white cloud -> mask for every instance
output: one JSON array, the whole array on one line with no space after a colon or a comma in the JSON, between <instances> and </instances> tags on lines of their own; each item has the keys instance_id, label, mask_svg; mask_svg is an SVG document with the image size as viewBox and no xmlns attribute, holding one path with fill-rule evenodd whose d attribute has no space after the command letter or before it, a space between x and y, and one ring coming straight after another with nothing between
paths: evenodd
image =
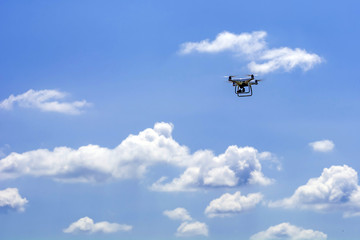
<instances>
[{"instance_id":1,"label":"white cloud","mask_svg":"<svg viewBox=\"0 0 360 240\"><path fill-rule=\"evenodd\" d=\"M196 221L197 222L185 222L180 225L177 230L176 235L176 236L183 237L188 237L201 235L206 236L208 236L208 226L204 223Z\"/></svg>"},{"instance_id":2,"label":"white cloud","mask_svg":"<svg viewBox=\"0 0 360 240\"><path fill-rule=\"evenodd\" d=\"M67 228L63 230L63 232L68 233L81 232L94 233L98 232L107 233L112 233L120 231L130 231L132 230L132 226L123 224L114 223L110 223L105 221L96 223L94 223L93 219L92 219L88 217L84 217L73 223Z\"/></svg>"},{"instance_id":3,"label":"white cloud","mask_svg":"<svg viewBox=\"0 0 360 240\"><path fill-rule=\"evenodd\" d=\"M314 151L323 152L327 152L332 151L335 145L331 140L320 140L322 141L317 141L309 143L309 144L312 148Z\"/></svg>"},{"instance_id":4,"label":"white cloud","mask_svg":"<svg viewBox=\"0 0 360 240\"><path fill-rule=\"evenodd\" d=\"M167 210L163 212L163 214L171 219L176 220L187 221L191 221L192 219L190 215L186 209L184 208L177 208L173 210Z\"/></svg>"},{"instance_id":5,"label":"white cloud","mask_svg":"<svg viewBox=\"0 0 360 240\"><path fill-rule=\"evenodd\" d=\"M181 237L187 237L201 235L208 236L208 226L204 223L199 222L193 219L192 218L186 209L182 208L177 208L173 210L167 210L162 213L173 220L180 220L184 222L179 226L175 235Z\"/></svg>"},{"instance_id":6,"label":"white cloud","mask_svg":"<svg viewBox=\"0 0 360 240\"><path fill-rule=\"evenodd\" d=\"M233 194L228 193L224 194L219 198L212 200L205 210L205 214L209 217L221 217L230 216L234 214L242 212L254 208L263 198L263 194L259 193L248 194L247 196L242 196L240 192L238 191Z\"/></svg>"},{"instance_id":7,"label":"white cloud","mask_svg":"<svg viewBox=\"0 0 360 240\"><path fill-rule=\"evenodd\" d=\"M299 186L291 197L281 200L269 203L270 207L296 208L307 209L321 212L338 211L342 211L344 216L344 217L359 216L360 214L360 187L358 184L358 174L354 169L346 165L341 166L333 166L324 169L320 177L310 179L305 185Z\"/></svg>"},{"instance_id":8,"label":"white cloud","mask_svg":"<svg viewBox=\"0 0 360 240\"><path fill-rule=\"evenodd\" d=\"M6 188L8 189L0 190L0 208L12 209L20 211L24 211L25 210L25 206L28 201L26 198L23 198L21 197L17 188Z\"/></svg>"},{"instance_id":9,"label":"white cloud","mask_svg":"<svg viewBox=\"0 0 360 240\"><path fill-rule=\"evenodd\" d=\"M322 62L322 59L318 55L309 53L305 50L297 48L295 49L291 49L287 47L272 49L264 51L262 55L256 60L264 62L262 63L257 63L253 61L248 64L248 68L249 68L251 72L260 73L264 74L267 73L272 72L279 69L284 69L285 71L289 71L298 66L304 71L310 70L313 66Z\"/></svg>"},{"instance_id":10,"label":"white cloud","mask_svg":"<svg viewBox=\"0 0 360 240\"><path fill-rule=\"evenodd\" d=\"M304 229L300 227L295 226L288 223L281 223L281 224L274 226L269 227L266 231L263 231L251 236L250 240L276 240L274 239L282 240L280 239L287 240L323 240L327 239L327 235L326 234L319 231L315 231L310 229Z\"/></svg>"},{"instance_id":11,"label":"white cloud","mask_svg":"<svg viewBox=\"0 0 360 240\"><path fill-rule=\"evenodd\" d=\"M261 165L259 159L259 154L257 150L251 147L240 148L236 146L230 146L224 153L217 156L214 156L212 152L208 150L198 151L191 156L186 169L180 177L176 178L169 182L165 182L167 178L160 178L157 182L152 185L152 189L158 191L192 191L196 190L200 187L232 187L244 184L257 184L266 185L270 184L274 181L264 176L261 171Z\"/></svg>"},{"instance_id":12,"label":"white cloud","mask_svg":"<svg viewBox=\"0 0 360 240\"><path fill-rule=\"evenodd\" d=\"M42 111L46 111L62 113L67 114L80 114L83 108L89 105L85 100L80 101L68 102L61 102L57 101L66 97L66 93L55 90L42 90L36 91L31 89L26 92L22 94L14 96L15 95L11 95L6 99L0 102L0 109L11 110L16 103L19 107L28 108L33 108L38 109Z\"/></svg>"},{"instance_id":13,"label":"white cloud","mask_svg":"<svg viewBox=\"0 0 360 240\"><path fill-rule=\"evenodd\" d=\"M267 33L263 31L257 31L250 33L233 34L225 31L217 35L216 39L210 42L208 39L198 42L188 42L181 45L180 50L180 54L188 54L193 52L208 53L216 53L224 51L230 51L240 56L244 56L247 61L251 61L248 65L249 71L256 73L264 74L281 69L289 71L296 67L300 67L304 72L314 67L314 65L321 63L323 59L317 55L312 53L308 53L306 50L297 48L293 49L287 47L275 48L268 48L265 39Z\"/></svg>"},{"instance_id":14,"label":"white cloud","mask_svg":"<svg viewBox=\"0 0 360 240\"><path fill-rule=\"evenodd\" d=\"M230 166L224 166L222 167L214 168L209 171L208 172L207 176L204 177L204 184L208 185L221 186L236 186L238 181L238 179L236 176L235 172L228 167Z\"/></svg>"},{"instance_id":15,"label":"white cloud","mask_svg":"<svg viewBox=\"0 0 360 240\"><path fill-rule=\"evenodd\" d=\"M216 39L211 42L207 39L200 42L188 42L181 45L180 53L184 54L188 54L192 52L215 53L225 51L231 51L242 54L252 54L265 48L266 44L264 38L266 37L267 33L263 31L259 31L250 33L244 33L237 35L226 31L217 35Z\"/></svg>"},{"instance_id":16,"label":"white cloud","mask_svg":"<svg viewBox=\"0 0 360 240\"><path fill-rule=\"evenodd\" d=\"M268 184L273 181L262 174L260 160L264 160L264 154L251 147L245 147L229 146L225 152L217 156L210 150L199 150L192 154L186 146L182 146L172 138L173 124L163 123L156 123L153 129L149 128L136 135L130 135L113 149L92 145L83 146L78 149L73 149L66 147L58 147L51 151L44 148L23 153L13 153L0 160L0 179L15 178L28 175L50 177L56 180L68 182L97 182L112 179L119 179L142 178L150 166L158 164L168 164L185 170L183 174L169 182L165 182L166 177L162 177L152 185L152 189L158 191L187 191L196 190L203 187L231 187L246 184Z\"/></svg>"}]
</instances>

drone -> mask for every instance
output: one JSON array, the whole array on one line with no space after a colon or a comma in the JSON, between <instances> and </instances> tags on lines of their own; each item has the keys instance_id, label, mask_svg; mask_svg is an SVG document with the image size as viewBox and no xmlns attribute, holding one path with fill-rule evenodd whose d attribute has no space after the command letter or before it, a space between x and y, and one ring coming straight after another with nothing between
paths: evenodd
<instances>
[{"instance_id":1,"label":"drone","mask_svg":"<svg viewBox=\"0 0 360 240\"><path fill-rule=\"evenodd\" d=\"M258 85L259 79L257 80L255 79L253 74L249 74L247 78L234 78L238 76L225 76L228 77L228 81L233 83L233 85L235 88L235 95L236 93L238 97L247 97L252 96L253 91L252 90L252 85Z\"/></svg>"}]
</instances>

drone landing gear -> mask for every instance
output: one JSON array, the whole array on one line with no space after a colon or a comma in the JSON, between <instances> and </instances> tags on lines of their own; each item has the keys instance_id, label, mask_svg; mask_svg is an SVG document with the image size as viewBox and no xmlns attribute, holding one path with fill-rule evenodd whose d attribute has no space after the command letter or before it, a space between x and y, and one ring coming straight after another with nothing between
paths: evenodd
<instances>
[{"instance_id":1,"label":"drone landing gear","mask_svg":"<svg viewBox=\"0 0 360 240\"><path fill-rule=\"evenodd\" d=\"M238 97L247 97L252 96L252 89L251 85L242 87L238 86L235 86L235 93L236 93Z\"/></svg>"}]
</instances>

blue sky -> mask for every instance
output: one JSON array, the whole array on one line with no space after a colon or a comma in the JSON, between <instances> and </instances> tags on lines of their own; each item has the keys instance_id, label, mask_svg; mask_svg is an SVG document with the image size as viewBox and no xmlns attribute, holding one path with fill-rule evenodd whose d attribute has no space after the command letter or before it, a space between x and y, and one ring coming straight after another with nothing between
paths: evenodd
<instances>
[{"instance_id":1,"label":"blue sky","mask_svg":"<svg viewBox=\"0 0 360 240\"><path fill-rule=\"evenodd\" d=\"M331 2L327 1L257 1L250 1L41 1L1 1L0 9L0 239L55 239L135 239L304 239L355 240L359 237L360 198L358 150L360 107L358 72L359 4L354 1ZM222 76L232 74L244 75L255 72L264 81L253 87L254 95L249 98L237 98L232 85Z\"/></svg>"}]
</instances>

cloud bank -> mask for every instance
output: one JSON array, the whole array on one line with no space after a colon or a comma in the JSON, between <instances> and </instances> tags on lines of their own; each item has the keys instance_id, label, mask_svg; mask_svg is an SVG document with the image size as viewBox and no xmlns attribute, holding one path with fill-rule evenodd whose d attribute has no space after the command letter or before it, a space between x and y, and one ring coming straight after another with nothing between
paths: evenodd
<instances>
[{"instance_id":1,"label":"cloud bank","mask_svg":"<svg viewBox=\"0 0 360 240\"><path fill-rule=\"evenodd\" d=\"M245 147L229 146L224 153L216 156L211 150L199 150L191 154L188 148L177 143L172 137L173 125L168 123L156 123L154 127L146 129L137 135L130 135L113 149L106 148L95 145L89 145L74 149L66 147L58 147L51 151L47 149L40 149L22 153L13 153L0 160L0 179L16 178L24 176L49 177L58 181L71 182L98 182L115 179L131 179L144 177L150 166L158 164L168 164L184 170L180 177L167 182L165 175L152 185L151 189L157 191L192 191L207 187L233 187L245 184L257 184L266 185L274 182L262 174L262 167L260 161L272 156L266 152L258 152L255 148Z\"/></svg>"},{"instance_id":2,"label":"cloud bank","mask_svg":"<svg viewBox=\"0 0 360 240\"><path fill-rule=\"evenodd\" d=\"M254 208L263 198L263 194L259 193L248 194L247 196L244 196L238 191L233 194L228 193L224 194L219 198L212 200L205 210L205 214L209 217L221 217L230 216Z\"/></svg>"},{"instance_id":3,"label":"cloud bank","mask_svg":"<svg viewBox=\"0 0 360 240\"><path fill-rule=\"evenodd\" d=\"M269 207L296 208L307 209L321 212L338 211L342 211L344 217L360 216L360 187L358 184L358 174L354 169L346 165L341 166L333 166L324 169L320 177L310 179L305 185L299 186L291 197L281 200L269 203Z\"/></svg>"},{"instance_id":4,"label":"cloud bank","mask_svg":"<svg viewBox=\"0 0 360 240\"><path fill-rule=\"evenodd\" d=\"M105 221L96 223L94 223L93 219L92 219L88 217L84 217L73 223L67 228L62 231L65 233L72 233L79 232L94 233L98 232L107 233L112 233L120 231L130 231L132 230L132 226L123 224L114 223L110 223Z\"/></svg>"},{"instance_id":5,"label":"cloud bank","mask_svg":"<svg viewBox=\"0 0 360 240\"><path fill-rule=\"evenodd\" d=\"M310 147L315 151L322 152L328 152L332 151L335 145L331 140L320 140L322 141L317 141L309 143Z\"/></svg>"},{"instance_id":6,"label":"cloud bank","mask_svg":"<svg viewBox=\"0 0 360 240\"><path fill-rule=\"evenodd\" d=\"M251 236L250 240L275 240L275 239L279 240L283 239L284 240L325 240L327 239L327 235L319 231L315 231L310 229L304 229L300 227L295 226L288 223L281 223L281 224L274 226L269 227L266 231L263 231Z\"/></svg>"},{"instance_id":7,"label":"cloud bank","mask_svg":"<svg viewBox=\"0 0 360 240\"><path fill-rule=\"evenodd\" d=\"M303 71L307 71L323 61L321 57L316 54L307 52L306 50L298 48L292 49L288 47L274 48L268 48L265 40L267 33L264 31L257 31L250 33L232 34L234 33L226 32L219 33L212 42L208 39L198 42L187 42L182 44L179 52L182 54L189 54L193 52L206 53L217 53L225 51L232 52L238 56L243 57L250 62L247 66L251 72L256 73L264 74L278 70L290 71L296 67L300 67Z\"/></svg>"},{"instance_id":8,"label":"cloud bank","mask_svg":"<svg viewBox=\"0 0 360 240\"><path fill-rule=\"evenodd\" d=\"M28 108L32 108L47 112L56 112L66 114L71 114L73 115L82 113L83 108L89 105L85 100L80 101L68 102L63 102L57 101L66 97L66 93L55 90L42 90L36 91L31 89L26 92L22 94L14 96L15 95L11 95L6 99L0 102L0 109L11 110L16 103L19 107Z\"/></svg>"},{"instance_id":9,"label":"cloud bank","mask_svg":"<svg viewBox=\"0 0 360 240\"><path fill-rule=\"evenodd\" d=\"M8 189L0 190L0 208L18 210L16 211L21 211L21 212L25 210L25 206L28 202L29 201L25 198L23 198L21 197L17 188L6 188Z\"/></svg>"}]
</instances>

